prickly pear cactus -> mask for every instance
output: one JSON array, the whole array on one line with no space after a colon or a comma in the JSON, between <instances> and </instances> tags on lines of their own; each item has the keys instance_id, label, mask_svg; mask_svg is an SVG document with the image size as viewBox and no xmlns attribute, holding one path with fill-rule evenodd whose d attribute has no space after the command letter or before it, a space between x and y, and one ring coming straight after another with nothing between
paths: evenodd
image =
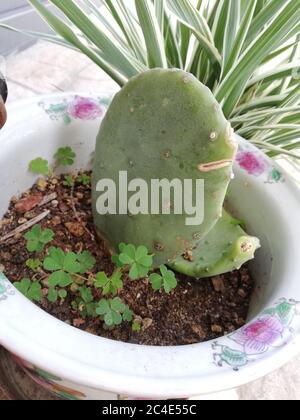
<instances>
[{"instance_id":1,"label":"prickly pear cactus","mask_svg":"<svg viewBox=\"0 0 300 420\"><path fill-rule=\"evenodd\" d=\"M254 258L255 251L260 247L260 242L256 237L248 236L240 226L240 222L232 217L224 210L223 216L216 225L188 256L181 256L168 265L172 268L177 271L192 277L201 278L205 278L229 272L239 268L248 261ZM189 256L190 260L186 259Z\"/></svg>"},{"instance_id":2,"label":"prickly pear cactus","mask_svg":"<svg viewBox=\"0 0 300 420\"><path fill-rule=\"evenodd\" d=\"M208 88L201 84L194 76L180 70L153 69L131 79L114 99L101 126L97 141L93 173L93 208L95 225L100 235L108 240L115 250L120 242L146 245L155 255L154 261L156 265L170 261L195 245L208 233L221 217L224 198L232 173L232 164L236 153L237 145L230 125L225 118L219 105ZM186 225L186 214L155 215L151 214L99 215L97 208L97 200L101 194L95 190L99 180L104 178L113 179L118 186L119 180L119 171L127 171L129 181L137 178L145 180L150 187L152 179L167 180L201 179L205 180L204 205L204 222L193 226ZM172 200L162 205L173 209Z\"/></svg>"}]
</instances>

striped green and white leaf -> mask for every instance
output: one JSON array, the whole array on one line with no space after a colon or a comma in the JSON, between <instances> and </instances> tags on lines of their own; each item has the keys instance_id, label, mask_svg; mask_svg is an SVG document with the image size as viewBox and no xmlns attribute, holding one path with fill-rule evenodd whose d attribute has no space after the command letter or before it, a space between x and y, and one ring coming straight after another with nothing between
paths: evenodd
<instances>
[{"instance_id":1,"label":"striped green and white leaf","mask_svg":"<svg viewBox=\"0 0 300 420\"><path fill-rule=\"evenodd\" d=\"M60 45L79 50L92 60L122 87L131 77L152 67L176 67L190 71L213 91L223 108L225 114L237 131L272 156L282 153L300 157L298 152L300 137L300 0L90 0L27 0L50 26L56 34L26 33ZM0 23L3 28L17 30ZM49 9L50 4L55 6L54 11Z\"/></svg>"}]
</instances>

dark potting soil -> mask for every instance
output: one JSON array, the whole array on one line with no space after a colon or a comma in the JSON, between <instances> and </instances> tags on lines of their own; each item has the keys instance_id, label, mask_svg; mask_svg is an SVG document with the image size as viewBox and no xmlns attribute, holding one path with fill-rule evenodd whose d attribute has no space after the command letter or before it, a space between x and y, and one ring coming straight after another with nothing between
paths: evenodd
<instances>
[{"instance_id":1,"label":"dark potting soil","mask_svg":"<svg viewBox=\"0 0 300 420\"><path fill-rule=\"evenodd\" d=\"M68 297L53 304L44 297L39 306L49 313L68 324L97 335L117 340L139 344L164 346L189 344L211 340L232 332L245 324L251 296L254 286L254 281L246 265L239 270L228 274L201 280L196 280L186 276L177 274L178 287L169 294L154 291L147 278L134 281L124 277L124 288L118 294L134 313L135 319L141 323L141 331L133 332L131 323L125 322L111 330L104 328L100 318L82 318L79 312L71 308L71 302L79 295L68 290ZM91 207L91 186L84 186L76 182L73 189L62 184L65 177L57 177L47 181L41 180L20 198L13 198L8 211L0 224L0 268L11 281L15 282L25 278L32 278L33 273L24 263L33 256L27 251L24 233L17 233L11 238L1 241L4 236L47 210L50 212L40 223L43 228L51 228L55 233L55 237L49 246L61 247L66 251L80 252L84 250L91 251L97 262L92 272L104 271L109 276L115 268L104 242L97 238L94 230ZM92 288L95 300L99 301L102 297L99 289ZM42 280L43 292L46 297L48 287L47 280Z\"/></svg>"}]
</instances>

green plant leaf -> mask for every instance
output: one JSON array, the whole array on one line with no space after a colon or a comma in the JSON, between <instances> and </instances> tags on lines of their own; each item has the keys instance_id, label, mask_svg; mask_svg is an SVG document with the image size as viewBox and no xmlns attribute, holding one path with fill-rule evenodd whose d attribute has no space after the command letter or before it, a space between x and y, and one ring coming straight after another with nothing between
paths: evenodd
<instances>
[{"instance_id":1,"label":"green plant leaf","mask_svg":"<svg viewBox=\"0 0 300 420\"><path fill-rule=\"evenodd\" d=\"M30 230L32 231L27 232L24 236L27 241L26 247L29 252L40 252L44 249L45 245L49 243L53 240L54 236L54 232L52 230L48 229L42 230L41 225L37 224Z\"/></svg>"},{"instance_id":2,"label":"green plant leaf","mask_svg":"<svg viewBox=\"0 0 300 420\"><path fill-rule=\"evenodd\" d=\"M27 278L25 278L18 282L14 283L14 286L26 297L30 300L40 302L42 298L42 288L39 282L31 282L31 280Z\"/></svg>"},{"instance_id":3,"label":"green plant leaf","mask_svg":"<svg viewBox=\"0 0 300 420\"><path fill-rule=\"evenodd\" d=\"M57 290L53 287L50 287L48 290L47 298L49 302L53 303L57 302L58 298L58 294Z\"/></svg>"},{"instance_id":4,"label":"green plant leaf","mask_svg":"<svg viewBox=\"0 0 300 420\"><path fill-rule=\"evenodd\" d=\"M65 299L66 298L68 294L66 290L62 289L60 291L59 289L58 295L61 299Z\"/></svg>"},{"instance_id":5,"label":"green plant leaf","mask_svg":"<svg viewBox=\"0 0 300 420\"><path fill-rule=\"evenodd\" d=\"M34 271L38 271L38 269L42 266L42 262L38 259L28 259L26 262L26 266L32 270Z\"/></svg>"},{"instance_id":6,"label":"green plant leaf","mask_svg":"<svg viewBox=\"0 0 300 420\"><path fill-rule=\"evenodd\" d=\"M78 175L77 179L75 180L79 183L85 186L87 186L91 184L91 177L88 175L83 173L83 174Z\"/></svg>"},{"instance_id":7,"label":"green plant leaf","mask_svg":"<svg viewBox=\"0 0 300 420\"><path fill-rule=\"evenodd\" d=\"M110 311L110 308L109 301L105 299L101 299L96 309L96 313L100 315L103 315Z\"/></svg>"},{"instance_id":8,"label":"green plant leaf","mask_svg":"<svg viewBox=\"0 0 300 420\"><path fill-rule=\"evenodd\" d=\"M45 258L44 263L43 265L45 270L50 271L62 270L64 268L65 254L63 250L59 248L54 247L50 247L48 252L48 256Z\"/></svg>"},{"instance_id":9,"label":"green plant leaf","mask_svg":"<svg viewBox=\"0 0 300 420\"><path fill-rule=\"evenodd\" d=\"M48 280L50 285L54 287L59 286L63 288L68 286L73 283L72 277L67 273L61 270L57 271L56 271L50 275Z\"/></svg>"},{"instance_id":10,"label":"green plant leaf","mask_svg":"<svg viewBox=\"0 0 300 420\"><path fill-rule=\"evenodd\" d=\"M167 0L167 5L169 9L179 20L181 22L189 28L190 28L201 46L206 53L213 66L217 74L219 74L221 65L221 58L220 54L214 44L213 36L212 35L210 29L205 20L197 10L193 7L192 3L187 0Z\"/></svg>"},{"instance_id":11,"label":"green plant leaf","mask_svg":"<svg viewBox=\"0 0 300 420\"><path fill-rule=\"evenodd\" d=\"M94 299L91 289L92 288L86 287L82 287L78 290L80 291L80 295L83 300L86 304L91 303L95 300Z\"/></svg>"},{"instance_id":12,"label":"green plant leaf","mask_svg":"<svg viewBox=\"0 0 300 420\"><path fill-rule=\"evenodd\" d=\"M158 273L151 274L150 279L150 280L153 290L158 291L156 290L161 290L163 286L163 288L166 293L169 294L171 290L175 289L177 286L177 280L173 271L169 270L165 265L161 265L160 268L161 275L157 274Z\"/></svg>"},{"instance_id":13,"label":"green plant leaf","mask_svg":"<svg viewBox=\"0 0 300 420\"><path fill-rule=\"evenodd\" d=\"M122 74L121 70L120 68L118 72L108 61L109 60L103 58L103 53L93 48L88 44L81 40L80 36L72 30L70 26L69 26L60 19L50 12L48 8L47 8L37 0L27 0L37 11L55 32L56 32L64 39L73 46L74 46L80 50L101 68L121 86L125 84L128 78Z\"/></svg>"},{"instance_id":14,"label":"green plant leaf","mask_svg":"<svg viewBox=\"0 0 300 420\"><path fill-rule=\"evenodd\" d=\"M154 68L159 67L164 68L168 68L167 60L165 52L163 36L158 22L155 14L155 10L153 4L148 0L135 0L136 9L144 36L148 54L148 64L150 68Z\"/></svg>"},{"instance_id":15,"label":"green plant leaf","mask_svg":"<svg viewBox=\"0 0 300 420\"><path fill-rule=\"evenodd\" d=\"M67 187L71 188L73 187L75 183L73 177L70 175L66 175L63 182L63 185Z\"/></svg>"},{"instance_id":16,"label":"green plant leaf","mask_svg":"<svg viewBox=\"0 0 300 420\"><path fill-rule=\"evenodd\" d=\"M58 149L54 156L58 165L61 166L70 166L74 164L74 159L75 161L76 155L74 151L73 151L71 147L67 146L68 147L63 147Z\"/></svg>"},{"instance_id":17,"label":"green plant leaf","mask_svg":"<svg viewBox=\"0 0 300 420\"><path fill-rule=\"evenodd\" d=\"M150 281L152 285L153 290L158 291L156 290L160 290L163 284L163 277L158 274L155 273L150 275Z\"/></svg>"},{"instance_id":18,"label":"green plant leaf","mask_svg":"<svg viewBox=\"0 0 300 420\"><path fill-rule=\"evenodd\" d=\"M80 273L82 269L82 265L77 261L77 256L76 254L72 252L69 252L65 255L63 267L64 271L65 271L69 273L74 274Z\"/></svg>"},{"instance_id":19,"label":"green plant leaf","mask_svg":"<svg viewBox=\"0 0 300 420\"><path fill-rule=\"evenodd\" d=\"M81 253L77 254L77 259L81 267L79 272L82 274L84 274L93 269L96 263L96 260L89 251L84 251Z\"/></svg>"},{"instance_id":20,"label":"green plant leaf","mask_svg":"<svg viewBox=\"0 0 300 420\"><path fill-rule=\"evenodd\" d=\"M51 172L50 170L48 161L41 158L36 158L29 163L29 170L34 173L36 174L48 176Z\"/></svg>"},{"instance_id":21,"label":"green plant leaf","mask_svg":"<svg viewBox=\"0 0 300 420\"><path fill-rule=\"evenodd\" d=\"M63 12L74 25L78 27L87 38L104 54L108 61L114 68L118 69L129 78L134 76L144 69L145 67L135 61L134 57L130 56L129 52L123 50L121 46L117 45L88 17L86 13L71 0L64 0L64 3L59 0L49 0L54 4Z\"/></svg>"}]
</instances>

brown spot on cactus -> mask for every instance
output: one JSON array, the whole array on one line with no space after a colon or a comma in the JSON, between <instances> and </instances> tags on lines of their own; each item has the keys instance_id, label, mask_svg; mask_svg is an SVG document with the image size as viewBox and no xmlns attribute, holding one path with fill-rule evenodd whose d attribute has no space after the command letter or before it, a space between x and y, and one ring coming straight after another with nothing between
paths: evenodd
<instances>
[{"instance_id":1,"label":"brown spot on cactus","mask_svg":"<svg viewBox=\"0 0 300 420\"><path fill-rule=\"evenodd\" d=\"M169 158L170 160L171 155L171 151L168 150L164 152L164 159L168 160Z\"/></svg>"},{"instance_id":2,"label":"brown spot on cactus","mask_svg":"<svg viewBox=\"0 0 300 420\"><path fill-rule=\"evenodd\" d=\"M155 242L154 245L154 249L159 252L162 252L164 250L164 246L163 244L159 242Z\"/></svg>"},{"instance_id":3,"label":"brown spot on cactus","mask_svg":"<svg viewBox=\"0 0 300 420\"><path fill-rule=\"evenodd\" d=\"M250 252L253 248L253 243L251 241L247 240L247 241L241 243L241 251L244 253Z\"/></svg>"},{"instance_id":4,"label":"brown spot on cactus","mask_svg":"<svg viewBox=\"0 0 300 420\"><path fill-rule=\"evenodd\" d=\"M201 164L198 165L198 170L201 172L209 172L225 168L231 166L232 166L233 160L231 159L223 159L225 160L220 160L218 161Z\"/></svg>"}]
</instances>

